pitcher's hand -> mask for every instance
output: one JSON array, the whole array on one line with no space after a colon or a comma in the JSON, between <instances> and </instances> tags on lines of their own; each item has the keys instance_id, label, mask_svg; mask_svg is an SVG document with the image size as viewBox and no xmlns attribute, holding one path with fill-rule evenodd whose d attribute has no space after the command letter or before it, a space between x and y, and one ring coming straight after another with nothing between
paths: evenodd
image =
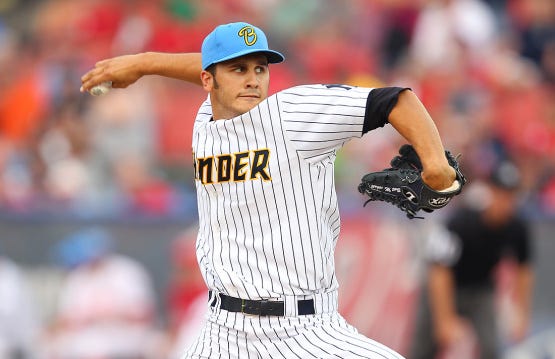
<instances>
[{"instance_id":1,"label":"pitcher's hand","mask_svg":"<svg viewBox=\"0 0 555 359\"><path fill-rule=\"evenodd\" d=\"M96 63L94 68L89 71L81 77L82 86L81 87L81 92L89 91L93 87L104 82L112 81L112 88L125 88L134 83L143 76L141 68L142 61L141 54L135 54L133 55L124 55L103 60Z\"/></svg>"}]
</instances>

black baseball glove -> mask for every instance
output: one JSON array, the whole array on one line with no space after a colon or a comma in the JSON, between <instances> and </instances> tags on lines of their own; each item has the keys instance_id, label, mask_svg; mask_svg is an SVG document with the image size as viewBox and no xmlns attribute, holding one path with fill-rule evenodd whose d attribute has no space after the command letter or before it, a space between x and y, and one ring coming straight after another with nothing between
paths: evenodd
<instances>
[{"instance_id":1,"label":"black baseball glove","mask_svg":"<svg viewBox=\"0 0 555 359\"><path fill-rule=\"evenodd\" d=\"M424 218L416 216L419 211L431 212L447 205L453 197L461 192L466 180L459 167L458 158L454 157L449 151L444 151L448 162L456 171L456 181L451 189L436 191L427 186L421 178L422 164L415 150L411 145L405 144L399 150L399 154L392 159L390 163L391 167L378 172L369 173L363 176L358 188L359 192L368 196L369 198L364 205L371 201L382 201L390 203L405 211L408 218Z\"/></svg>"}]
</instances>

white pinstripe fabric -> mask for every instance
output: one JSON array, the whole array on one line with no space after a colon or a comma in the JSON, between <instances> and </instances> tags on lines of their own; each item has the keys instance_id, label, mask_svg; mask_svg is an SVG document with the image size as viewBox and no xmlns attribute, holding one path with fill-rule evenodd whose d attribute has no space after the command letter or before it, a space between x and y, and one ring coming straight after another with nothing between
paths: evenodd
<instances>
[{"instance_id":1,"label":"white pinstripe fabric","mask_svg":"<svg viewBox=\"0 0 555 359\"><path fill-rule=\"evenodd\" d=\"M285 317L252 317L213 308L199 339L184 358L401 358L397 353L357 333L337 312L337 283L334 264L334 250L339 234L340 220L334 184L334 162L337 150L348 140L362 136L368 96L372 89L335 86L311 85L291 88L273 95L250 111L234 119L213 121L209 99L201 106L194 125L193 140L199 220L197 254L201 270L208 286L211 290L242 299L270 299L286 301ZM296 316L295 299L314 298L316 315ZM257 175L247 177L254 167ZM266 160L267 166L259 166Z\"/></svg>"},{"instance_id":2,"label":"white pinstripe fabric","mask_svg":"<svg viewBox=\"0 0 555 359\"><path fill-rule=\"evenodd\" d=\"M204 183L198 177L196 181L200 223L197 245L197 253L201 268L209 288L236 297L250 299L305 295L336 290L338 286L335 275L333 251L339 234L340 221L334 184L334 161L337 149L350 139L362 136L366 102L370 89L354 89L330 88L318 85L296 87L272 96L244 115L228 120L211 121L211 109L209 101L205 102L199 111L193 132L193 150L196 163L225 156L263 149L269 149L268 182L262 179ZM213 160L211 180L216 178L217 160ZM252 156L248 160L252 167Z\"/></svg>"},{"instance_id":3,"label":"white pinstripe fabric","mask_svg":"<svg viewBox=\"0 0 555 359\"><path fill-rule=\"evenodd\" d=\"M393 359L402 359L402 356L385 346L358 333L356 329L350 325L336 312L305 316L291 317L264 317L244 315L240 313L231 313L221 310L210 310L208 320L197 341L181 359L220 358L243 358L285 359L294 358L305 359L316 358L320 359L333 358L347 359L352 358Z\"/></svg>"}]
</instances>

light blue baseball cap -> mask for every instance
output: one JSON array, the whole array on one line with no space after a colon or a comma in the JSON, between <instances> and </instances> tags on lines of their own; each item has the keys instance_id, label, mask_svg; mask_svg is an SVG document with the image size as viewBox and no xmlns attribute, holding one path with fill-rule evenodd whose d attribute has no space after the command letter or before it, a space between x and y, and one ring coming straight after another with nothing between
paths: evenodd
<instances>
[{"instance_id":1,"label":"light blue baseball cap","mask_svg":"<svg viewBox=\"0 0 555 359\"><path fill-rule=\"evenodd\" d=\"M285 58L281 53L269 49L266 36L262 30L257 27L245 22L236 22L217 26L204 40L202 46L202 67L205 71L210 65L253 53L264 53L267 57L269 63L281 63Z\"/></svg>"}]
</instances>

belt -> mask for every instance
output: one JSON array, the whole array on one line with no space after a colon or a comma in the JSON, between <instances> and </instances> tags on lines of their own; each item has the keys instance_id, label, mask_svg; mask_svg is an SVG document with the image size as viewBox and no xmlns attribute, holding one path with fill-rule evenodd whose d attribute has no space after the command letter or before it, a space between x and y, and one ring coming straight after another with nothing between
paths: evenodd
<instances>
[{"instance_id":1,"label":"belt","mask_svg":"<svg viewBox=\"0 0 555 359\"><path fill-rule=\"evenodd\" d=\"M210 290L210 298L213 298L210 304L211 307L215 307L217 303L217 295L220 299L220 308L230 312L239 312L252 315L267 316L284 316L285 312L284 303L283 301L255 300L250 300L237 298L218 293L212 297L213 292ZM298 300L297 303L298 315L308 315L315 314L314 303L314 299L308 299L304 300Z\"/></svg>"}]
</instances>

